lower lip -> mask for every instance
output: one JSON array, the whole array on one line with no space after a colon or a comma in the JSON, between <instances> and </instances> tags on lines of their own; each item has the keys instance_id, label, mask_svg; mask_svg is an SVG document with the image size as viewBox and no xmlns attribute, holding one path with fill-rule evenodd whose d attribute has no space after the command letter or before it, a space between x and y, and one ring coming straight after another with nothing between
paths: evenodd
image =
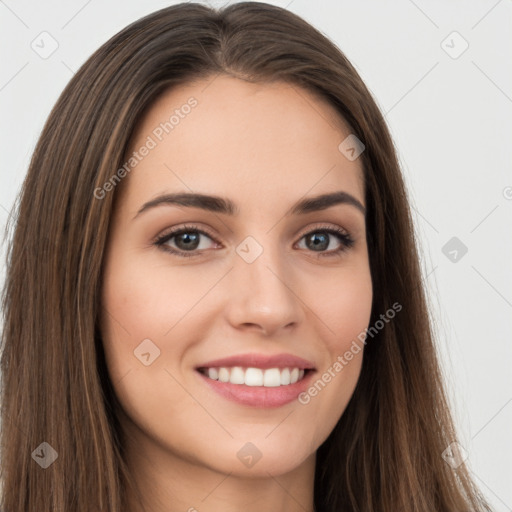
<instances>
[{"instance_id":1,"label":"lower lip","mask_svg":"<svg viewBox=\"0 0 512 512\"><path fill-rule=\"evenodd\" d=\"M312 377L315 372L310 370L306 374L301 380L296 383L277 387L251 386L229 383L211 379L197 370L198 375L205 381L208 386L226 399L236 402L240 404L263 408L273 408L282 406L291 402L297 399L298 395L306 390Z\"/></svg>"}]
</instances>

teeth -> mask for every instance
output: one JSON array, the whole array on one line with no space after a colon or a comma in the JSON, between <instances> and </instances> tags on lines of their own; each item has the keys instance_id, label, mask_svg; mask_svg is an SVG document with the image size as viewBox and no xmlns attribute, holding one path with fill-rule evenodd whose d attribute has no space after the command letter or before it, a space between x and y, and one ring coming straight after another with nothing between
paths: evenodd
<instances>
[{"instance_id":1,"label":"teeth","mask_svg":"<svg viewBox=\"0 0 512 512\"><path fill-rule=\"evenodd\" d=\"M266 370L263 374L263 385L266 387L277 387L281 385L280 379L281 381L280 373L279 369L275 368L274 369L270 369Z\"/></svg>"},{"instance_id":2,"label":"teeth","mask_svg":"<svg viewBox=\"0 0 512 512\"><path fill-rule=\"evenodd\" d=\"M235 367L231 369L231 374L229 378L229 382L236 384L244 384L244 372L242 368L240 367ZM230 371L225 368L222 368L228 372Z\"/></svg>"},{"instance_id":3,"label":"teeth","mask_svg":"<svg viewBox=\"0 0 512 512\"><path fill-rule=\"evenodd\" d=\"M244 383L248 386L262 386L264 379L264 373L261 369L253 368L247 368L245 375ZM233 382L230 378L230 382L235 384L238 382Z\"/></svg>"},{"instance_id":4,"label":"teeth","mask_svg":"<svg viewBox=\"0 0 512 512\"><path fill-rule=\"evenodd\" d=\"M219 368L218 374L218 380L222 382L229 382L230 378L230 374L228 369L226 368Z\"/></svg>"},{"instance_id":5,"label":"teeth","mask_svg":"<svg viewBox=\"0 0 512 512\"><path fill-rule=\"evenodd\" d=\"M293 368L286 368L282 369L276 368L267 369L251 368L233 367L231 368L222 367L218 368L209 368L201 371L211 379L234 384L251 386L277 387L296 383L303 378L305 373L305 369Z\"/></svg>"}]
</instances>

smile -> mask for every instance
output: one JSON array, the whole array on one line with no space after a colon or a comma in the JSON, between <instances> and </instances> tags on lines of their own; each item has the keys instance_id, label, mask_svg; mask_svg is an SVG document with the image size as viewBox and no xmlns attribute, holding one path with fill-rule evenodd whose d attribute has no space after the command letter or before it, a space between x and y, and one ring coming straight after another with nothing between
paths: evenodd
<instances>
[{"instance_id":1,"label":"smile","mask_svg":"<svg viewBox=\"0 0 512 512\"><path fill-rule=\"evenodd\" d=\"M245 368L238 366L232 367L221 367L199 368L198 371L210 379L225 383L229 383L237 385L254 386L273 387L286 386L301 381L308 370L300 369L296 367L290 368L272 368L264 369L252 367Z\"/></svg>"}]
</instances>

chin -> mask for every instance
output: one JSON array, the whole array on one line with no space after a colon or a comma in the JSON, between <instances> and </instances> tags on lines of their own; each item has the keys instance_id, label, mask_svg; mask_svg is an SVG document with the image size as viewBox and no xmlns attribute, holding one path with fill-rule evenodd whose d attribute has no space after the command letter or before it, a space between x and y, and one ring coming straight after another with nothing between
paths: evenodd
<instances>
[{"instance_id":1,"label":"chin","mask_svg":"<svg viewBox=\"0 0 512 512\"><path fill-rule=\"evenodd\" d=\"M211 454L208 466L215 471L241 477L265 478L286 474L293 471L310 458L315 456L316 452L303 452L284 440L276 438L277 443L270 443L262 437L261 442L256 439L244 442L237 440L231 440L229 445L235 445L227 447L221 453ZM302 450L306 447L302 441L299 446ZM225 456L234 453L233 456ZM301 435L297 434L299 440Z\"/></svg>"}]
</instances>

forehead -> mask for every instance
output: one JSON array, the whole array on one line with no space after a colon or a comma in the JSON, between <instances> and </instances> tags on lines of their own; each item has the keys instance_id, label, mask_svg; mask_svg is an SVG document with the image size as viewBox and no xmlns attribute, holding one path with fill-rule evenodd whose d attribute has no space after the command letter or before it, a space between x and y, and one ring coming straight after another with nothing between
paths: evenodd
<instances>
[{"instance_id":1,"label":"forehead","mask_svg":"<svg viewBox=\"0 0 512 512\"><path fill-rule=\"evenodd\" d=\"M364 204L364 186L361 160L349 161L337 147L351 132L335 109L324 100L300 87L285 82L253 83L221 75L179 86L165 92L147 111L138 125L126 156L127 162L134 152L146 154L140 159L131 158L132 170L126 183L131 200L148 199L159 194L171 191L197 191L236 198L248 209L255 207L254 200L259 198L260 208L262 203L293 202L303 196L343 190L355 196ZM144 146L151 149L140 151Z\"/></svg>"}]
</instances>

